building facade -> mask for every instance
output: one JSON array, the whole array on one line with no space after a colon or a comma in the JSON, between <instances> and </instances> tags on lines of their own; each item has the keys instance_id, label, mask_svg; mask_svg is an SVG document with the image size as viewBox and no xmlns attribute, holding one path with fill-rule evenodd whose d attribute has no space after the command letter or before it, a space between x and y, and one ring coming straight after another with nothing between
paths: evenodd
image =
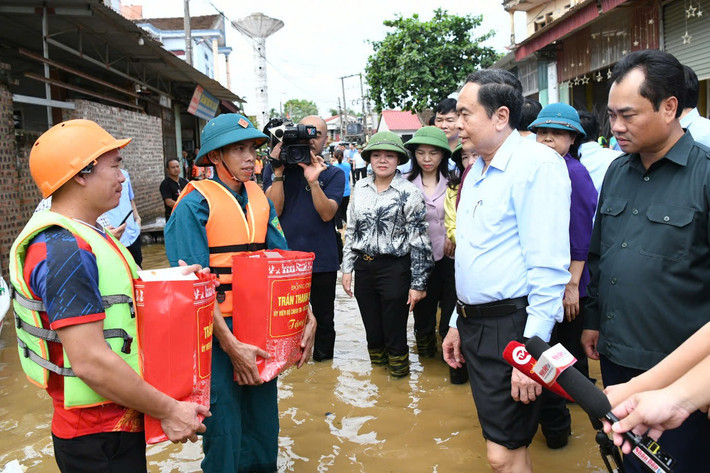
<instances>
[{"instance_id":1,"label":"building facade","mask_svg":"<svg viewBox=\"0 0 710 473\"><path fill-rule=\"evenodd\" d=\"M708 81L710 77L710 0L513 0L503 1L504 8L511 14L511 35L513 52L498 62L497 66L514 71L520 79L526 96L536 99L544 105L560 101L591 112L599 119L604 134L609 135L606 107L611 69L618 60L629 52L645 49L660 49L675 55L681 62L693 68L699 77L701 83L699 110L703 116L708 116ZM525 28L515 30L518 17L524 18Z\"/></svg>"}]
</instances>

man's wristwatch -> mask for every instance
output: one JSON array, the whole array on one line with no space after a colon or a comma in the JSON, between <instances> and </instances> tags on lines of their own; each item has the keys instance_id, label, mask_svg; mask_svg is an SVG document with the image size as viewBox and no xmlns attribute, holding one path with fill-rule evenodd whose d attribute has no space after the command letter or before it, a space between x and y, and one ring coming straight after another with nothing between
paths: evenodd
<instances>
[{"instance_id":1,"label":"man's wristwatch","mask_svg":"<svg viewBox=\"0 0 710 473\"><path fill-rule=\"evenodd\" d=\"M272 182L280 181L284 181L284 176L273 176L272 178Z\"/></svg>"}]
</instances>

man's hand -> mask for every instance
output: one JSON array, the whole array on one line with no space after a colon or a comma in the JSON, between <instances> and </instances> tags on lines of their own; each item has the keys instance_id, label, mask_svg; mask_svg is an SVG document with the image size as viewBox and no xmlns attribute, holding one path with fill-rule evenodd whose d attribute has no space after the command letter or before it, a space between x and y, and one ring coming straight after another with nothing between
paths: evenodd
<instances>
[{"instance_id":1,"label":"man's hand","mask_svg":"<svg viewBox=\"0 0 710 473\"><path fill-rule=\"evenodd\" d=\"M203 269L200 264L196 264L188 265L183 259L178 261L179 266L183 275L187 275L193 273L195 273L199 279L205 279L209 278L210 274L210 268L208 267ZM219 281L215 279L216 286L219 286Z\"/></svg>"},{"instance_id":2,"label":"man's hand","mask_svg":"<svg viewBox=\"0 0 710 473\"><path fill-rule=\"evenodd\" d=\"M312 348L313 348L317 323L311 308L309 305L307 318L300 346L301 350L301 356L296 368L300 368L309 361L312 355Z\"/></svg>"},{"instance_id":3,"label":"man's hand","mask_svg":"<svg viewBox=\"0 0 710 473\"><path fill-rule=\"evenodd\" d=\"M303 163L298 163L304 172L304 176L310 186L318 185L318 179L320 175L323 171L327 169L324 159L320 156L316 156L312 150L311 153L311 163L307 165Z\"/></svg>"},{"instance_id":4,"label":"man's hand","mask_svg":"<svg viewBox=\"0 0 710 473\"><path fill-rule=\"evenodd\" d=\"M563 298L564 315L566 320L569 322L573 321L579 313L579 288L577 284L570 282L565 287Z\"/></svg>"},{"instance_id":5,"label":"man's hand","mask_svg":"<svg viewBox=\"0 0 710 473\"><path fill-rule=\"evenodd\" d=\"M442 343L442 350L445 362L453 368L461 368L465 362L460 349L461 347L460 338L458 329L450 326L447 334Z\"/></svg>"},{"instance_id":6,"label":"man's hand","mask_svg":"<svg viewBox=\"0 0 710 473\"><path fill-rule=\"evenodd\" d=\"M243 343L234 337L228 347L223 346L224 350L230 358L235 371L235 378L238 384L243 385L259 385L264 383L259 374L256 362L256 357L259 356L266 359L270 358L268 352L256 346Z\"/></svg>"},{"instance_id":7,"label":"man's hand","mask_svg":"<svg viewBox=\"0 0 710 473\"><path fill-rule=\"evenodd\" d=\"M536 398L541 395L542 391L541 385L526 376L514 367L511 376L511 397L517 402L521 402L525 404L535 401Z\"/></svg>"},{"instance_id":8,"label":"man's hand","mask_svg":"<svg viewBox=\"0 0 710 473\"><path fill-rule=\"evenodd\" d=\"M161 426L168 439L174 443L184 443L187 441L195 442L197 439L197 433L202 433L206 430L205 426L198 417L199 414L205 417L212 416L208 408L193 402L183 402L175 401L175 407L170 409L167 417L161 419Z\"/></svg>"},{"instance_id":9,"label":"man's hand","mask_svg":"<svg viewBox=\"0 0 710 473\"><path fill-rule=\"evenodd\" d=\"M413 289L410 289L409 292L407 303L409 306L409 311L411 312L419 301L426 297L426 291L421 291Z\"/></svg>"},{"instance_id":10,"label":"man's hand","mask_svg":"<svg viewBox=\"0 0 710 473\"><path fill-rule=\"evenodd\" d=\"M352 279L352 273L343 273L342 276L341 283L344 290L349 297L352 297L353 294L351 289Z\"/></svg>"},{"instance_id":11,"label":"man's hand","mask_svg":"<svg viewBox=\"0 0 710 473\"><path fill-rule=\"evenodd\" d=\"M597 350L597 346L599 337L599 331L595 330L584 330L581 337L581 343L588 358L596 360L599 360L599 354Z\"/></svg>"},{"instance_id":12,"label":"man's hand","mask_svg":"<svg viewBox=\"0 0 710 473\"><path fill-rule=\"evenodd\" d=\"M114 227L110 225L104 228L108 231L117 239L121 240L120 239L126 228L127 224L125 222L118 227Z\"/></svg>"}]
</instances>

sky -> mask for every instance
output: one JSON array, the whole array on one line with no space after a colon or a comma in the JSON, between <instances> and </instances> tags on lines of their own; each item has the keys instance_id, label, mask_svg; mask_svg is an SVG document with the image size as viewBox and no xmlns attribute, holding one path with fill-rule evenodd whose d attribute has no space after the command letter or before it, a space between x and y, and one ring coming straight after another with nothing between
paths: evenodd
<instances>
[{"instance_id":1,"label":"sky","mask_svg":"<svg viewBox=\"0 0 710 473\"><path fill-rule=\"evenodd\" d=\"M228 0L189 0L190 16L216 14L218 9L231 22L258 12L282 20L285 26L266 40L269 109L280 110L280 105L291 99L312 100L317 104L321 115L327 118L330 109L336 109L343 94L340 77L363 73L368 58L374 51L368 41L382 40L389 29L381 23L399 14L409 18L416 12L424 22L432 18L434 9L440 7L454 15L483 15L483 25L473 33L480 35L492 29L497 34L485 44L502 53L506 52L505 46L509 44L510 20L502 5L502 0L474 0L466 2L458 0L360 0L348 2L315 0L303 2L296 1L274 0L261 4ZM229 25L227 29L227 43L233 50L230 56L231 90L248 102L243 107L248 115L256 114L254 65L251 41ZM144 18L169 17L183 17L184 6L182 0L122 0L125 5L142 5ZM360 84L358 76L344 79L345 99L350 109L361 110ZM224 77L216 77L225 85Z\"/></svg>"}]
</instances>

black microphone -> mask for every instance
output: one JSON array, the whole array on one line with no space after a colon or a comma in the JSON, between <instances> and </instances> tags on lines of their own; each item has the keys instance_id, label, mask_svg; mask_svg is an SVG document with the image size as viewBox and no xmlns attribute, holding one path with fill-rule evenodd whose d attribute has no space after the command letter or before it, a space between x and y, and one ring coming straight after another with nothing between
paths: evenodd
<instances>
[{"instance_id":1,"label":"black microphone","mask_svg":"<svg viewBox=\"0 0 710 473\"><path fill-rule=\"evenodd\" d=\"M559 374L556 381L592 419L605 419L612 423L620 421L611 411L611 406L605 394L576 369L570 367ZM641 462L652 472L672 472L676 462L670 455L661 450L660 446L648 436L639 436L630 431L621 434L632 446L632 451ZM551 347L539 337L535 336L526 341L526 350L535 358L539 360L542 354Z\"/></svg>"}]
</instances>

